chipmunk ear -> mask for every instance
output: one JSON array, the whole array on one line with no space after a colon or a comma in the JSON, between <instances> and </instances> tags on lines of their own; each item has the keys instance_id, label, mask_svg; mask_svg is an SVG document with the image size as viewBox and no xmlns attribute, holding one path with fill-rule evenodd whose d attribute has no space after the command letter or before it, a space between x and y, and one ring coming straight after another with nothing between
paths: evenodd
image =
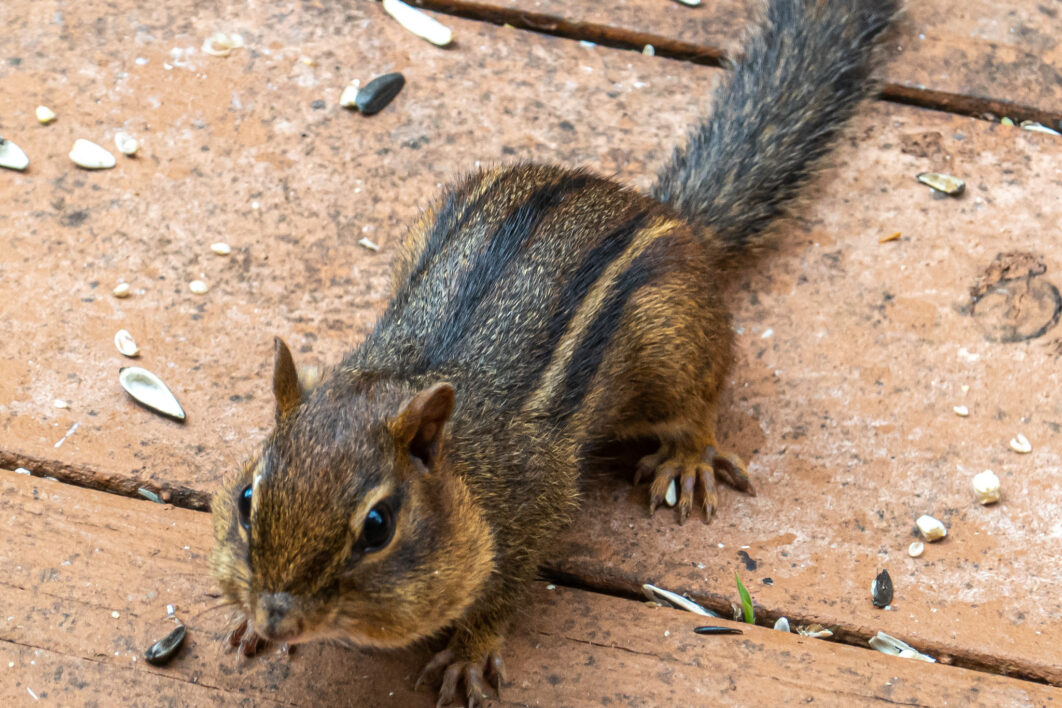
<instances>
[{"instance_id":1,"label":"chipmunk ear","mask_svg":"<svg viewBox=\"0 0 1062 708\"><path fill-rule=\"evenodd\" d=\"M284 415L293 410L302 400L302 390L294 362L289 349L282 339L274 337L274 364L273 387L276 403L276 416L278 420Z\"/></svg>"},{"instance_id":2,"label":"chipmunk ear","mask_svg":"<svg viewBox=\"0 0 1062 708\"><path fill-rule=\"evenodd\" d=\"M403 405L392 428L399 446L407 446L411 454L430 468L440 454L443 428L452 411L454 400L454 389L449 383L441 382L421 391Z\"/></svg>"}]
</instances>

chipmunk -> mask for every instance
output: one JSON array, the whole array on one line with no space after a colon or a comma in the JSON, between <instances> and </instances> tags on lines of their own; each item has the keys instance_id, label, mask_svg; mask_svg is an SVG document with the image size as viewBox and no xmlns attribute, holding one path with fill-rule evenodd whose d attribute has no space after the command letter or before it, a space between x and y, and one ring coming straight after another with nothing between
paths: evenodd
<instances>
[{"instance_id":1,"label":"chipmunk","mask_svg":"<svg viewBox=\"0 0 1062 708\"><path fill-rule=\"evenodd\" d=\"M753 489L740 458L721 449L715 435L716 402L732 359L732 326L718 287L723 272L764 241L767 228L785 212L870 88L876 40L898 11L899 0L770 0L765 15L714 98L714 110L664 168L650 196L580 170L522 164L479 172L447 188L412 225L396 259L391 303L366 340L312 384L301 382L287 345L276 339L273 383L277 424L258 454L220 488L213 500L215 546L210 563L226 599L241 611L243 623L234 637L248 653L263 639L290 643L339 638L364 647L401 647L449 630L449 645L428 662L420 679L440 682L437 705L476 704L504 682L500 650L507 625L557 533L570 522L578 506L577 483L589 449L610 441L650 438L659 448L639 461L635 479L650 478L650 514L674 480L679 485L678 515L684 521L698 504L708 519L717 507L716 477L749 494Z\"/></svg>"}]
</instances>

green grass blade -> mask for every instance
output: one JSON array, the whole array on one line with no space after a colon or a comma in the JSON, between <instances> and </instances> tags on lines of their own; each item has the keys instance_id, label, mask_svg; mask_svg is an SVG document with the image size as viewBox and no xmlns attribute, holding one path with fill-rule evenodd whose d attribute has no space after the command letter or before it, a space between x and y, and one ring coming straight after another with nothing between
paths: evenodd
<instances>
[{"instance_id":1,"label":"green grass blade","mask_svg":"<svg viewBox=\"0 0 1062 708\"><path fill-rule=\"evenodd\" d=\"M753 606L752 601L749 593L741 581L736 571L735 578L743 610L745 623L755 624Z\"/></svg>"}]
</instances>

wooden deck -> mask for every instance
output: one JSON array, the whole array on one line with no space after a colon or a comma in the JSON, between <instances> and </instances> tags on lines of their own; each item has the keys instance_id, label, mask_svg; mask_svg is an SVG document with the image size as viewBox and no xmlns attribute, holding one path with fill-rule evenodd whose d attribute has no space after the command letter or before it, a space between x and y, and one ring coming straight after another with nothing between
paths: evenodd
<instances>
[{"instance_id":1,"label":"wooden deck","mask_svg":"<svg viewBox=\"0 0 1062 708\"><path fill-rule=\"evenodd\" d=\"M271 339L283 335L302 362L333 362L365 333L384 304L390 258L405 226L437 185L480 164L530 160L582 165L643 187L708 101L722 70L710 64L739 37L753 2L722 0L691 9L670 0L426 0L455 31L456 46L444 51L407 35L375 3L105 2L65 3L13 0L0 6L0 134L17 142L32 158L28 173L0 172L0 505L0 672L0 695L18 705L247 704L397 706L433 704L411 684L429 650L376 654L329 646L303 646L293 655L240 660L222 643L225 611L213 610L208 499L218 480L260 441L271 423ZM930 0L913 4L890 43L883 98L863 109L800 218L782 232L778 248L728 286L740 347L720 420L723 440L750 461L757 498L727 492L715 522L678 525L666 510L647 518L645 488L632 489L620 470L588 483L582 515L566 534L504 650L509 676L500 705L746 705L766 703L1060 706L1062 698L1062 401L1059 396L1062 139L986 120L985 113L1058 125L1062 112L1062 10L1047 2ZM649 581L726 612L736 599L735 570L750 589L762 625L780 616L833 629L831 641L747 626L743 636L697 637L695 616L638 602L638 586ZM112 336L130 329L142 349L141 364L163 375L190 415L184 426L158 418L132 404L119 387ZM394 105L371 119L338 108L345 83L400 69L409 83ZM142 155L101 174L78 171L65 156L76 137L108 144L120 128L142 139ZM188 645L165 669L146 665L142 651L167 629L167 603L189 624ZM905 552L923 512L945 520L950 536L913 560ZM934 665L883 656L865 644L880 629L939 659ZM913 177L926 170L950 172L968 182L961 199L937 199ZM991 468L1002 478L1003 502L984 508L972 499L970 477ZM248 45L224 59L199 52L203 39L218 30L241 32ZM887 567L897 588L891 610L873 607L868 586ZM971 293L1002 257L1014 279L971 304ZM39 103L59 113L55 124L40 127L32 114ZM1032 441L1032 453L1019 456L1007 444L1019 432ZM133 285L132 297L118 301L109 292L123 278ZM217 239L233 244L227 259L209 252ZM203 297L186 288L197 277L211 285ZM161 494L167 505L145 501L140 487ZM654 58L629 49L647 43L661 50ZM363 235L381 245L378 253L356 245Z\"/></svg>"}]
</instances>

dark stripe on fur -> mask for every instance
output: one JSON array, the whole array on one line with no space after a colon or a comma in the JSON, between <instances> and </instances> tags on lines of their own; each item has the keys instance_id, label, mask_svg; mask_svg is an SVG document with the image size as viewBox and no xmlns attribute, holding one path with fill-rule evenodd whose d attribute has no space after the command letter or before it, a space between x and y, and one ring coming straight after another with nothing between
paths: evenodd
<instances>
[{"instance_id":1,"label":"dark stripe on fur","mask_svg":"<svg viewBox=\"0 0 1062 708\"><path fill-rule=\"evenodd\" d=\"M560 398L555 405L556 414L563 421L579 409L604 359L613 337L618 330L629 301L636 291L648 283L658 274L660 265L666 258L673 245L673 239L669 237L658 237L642 251L612 285L612 289L602 302L595 317L585 331L566 368Z\"/></svg>"},{"instance_id":2,"label":"dark stripe on fur","mask_svg":"<svg viewBox=\"0 0 1062 708\"><path fill-rule=\"evenodd\" d=\"M557 346L588 294L612 262L626 251L636 235L648 223L649 215L645 210L639 210L605 236L585 257L568 279L562 291L555 300L556 306L543 333L534 344L521 392L521 404L526 397L541 384L541 376L549 363Z\"/></svg>"},{"instance_id":3,"label":"dark stripe on fur","mask_svg":"<svg viewBox=\"0 0 1062 708\"><path fill-rule=\"evenodd\" d=\"M447 319L441 322L425 346L424 357L429 366L449 360L453 352L468 336L468 330L483 300L497 284L504 280L513 261L519 256L542 222L569 194L576 193L585 187L589 179L586 175L575 173L564 173L561 181L538 188L522 203L508 214L489 239L487 246L457 286L459 295L454 299L454 306Z\"/></svg>"}]
</instances>

